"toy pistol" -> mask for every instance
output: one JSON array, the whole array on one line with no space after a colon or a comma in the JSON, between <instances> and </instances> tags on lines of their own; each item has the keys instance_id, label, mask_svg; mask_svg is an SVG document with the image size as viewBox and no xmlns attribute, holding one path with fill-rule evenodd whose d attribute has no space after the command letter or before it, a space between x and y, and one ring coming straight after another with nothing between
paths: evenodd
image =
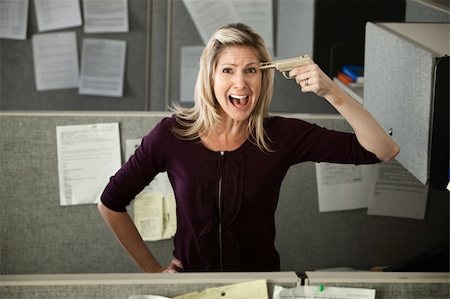
<instances>
[{"instance_id":1,"label":"toy pistol","mask_svg":"<svg viewBox=\"0 0 450 299\"><path fill-rule=\"evenodd\" d=\"M260 65L260 69L264 69L275 68L282 73L283 76L287 79L295 79L287 74L293 69L299 66L313 63L313 60L307 55L303 55L303 56L286 59L278 60L271 62L261 62Z\"/></svg>"}]
</instances>

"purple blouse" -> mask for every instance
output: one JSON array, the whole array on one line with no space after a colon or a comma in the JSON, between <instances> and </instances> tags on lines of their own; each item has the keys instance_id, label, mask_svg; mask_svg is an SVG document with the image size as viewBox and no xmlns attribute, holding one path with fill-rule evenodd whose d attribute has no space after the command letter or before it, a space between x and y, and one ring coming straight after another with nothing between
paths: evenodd
<instances>
[{"instance_id":1,"label":"purple blouse","mask_svg":"<svg viewBox=\"0 0 450 299\"><path fill-rule=\"evenodd\" d=\"M381 162L376 156L362 147L354 134L334 131L297 119L278 117L266 118L265 129L271 141L270 146L273 152L264 152L248 140L236 150L222 153L209 150L198 140L182 140L172 132L172 128L178 125L174 116L162 120L143 140L136 152L110 180L101 197L103 204L114 211L125 212L126 207L143 188L160 172L167 171L174 191L177 205L177 230L174 240L174 256L182 262L185 271L280 271L279 255L274 245L275 237L275 225L274 216L278 201L281 184L290 166L305 161L344 163L349 164L368 164Z\"/></svg>"}]
</instances>

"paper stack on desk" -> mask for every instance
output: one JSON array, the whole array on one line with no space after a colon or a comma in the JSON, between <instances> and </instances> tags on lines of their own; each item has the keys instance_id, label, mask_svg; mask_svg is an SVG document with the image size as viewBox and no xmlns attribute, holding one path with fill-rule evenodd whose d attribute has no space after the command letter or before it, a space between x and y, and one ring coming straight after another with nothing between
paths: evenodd
<instances>
[{"instance_id":1,"label":"paper stack on desk","mask_svg":"<svg viewBox=\"0 0 450 299\"><path fill-rule=\"evenodd\" d=\"M269 299L266 279L259 279L246 282L228 285L217 287L208 288L200 292L193 292L177 296L171 298L176 299L244 299ZM156 295L133 295L127 299L156 299L169 298Z\"/></svg>"},{"instance_id":2,"label":"paper stack on desk","mask_svg":"<svg viewBox=\"0 0 450 299\"><path fill-rule=\"evenodd\" d=\"M375 299L375 289L354 288L332 287L325 287L322 285L318 286L300 286L293 288L285 288L278 286L274 287L273 299L294 299L298 299L305 298L309 299L322 298L345 299L350 298L371 299Z\"/></svg>"},{"instance_id":3,"label":"paper stack on desk","mask_svg":"<svg viewBox=\"0 0 450 299\"><path fill-rule=\"evenodd\" d=\"M174 299L212 299L216 298L231 299L268 299L267 283L265 279L261 279L252 281L234 284L220 287L210 288L200 292L189 293L187 294L174 297Z\"/></svg>"}]
</instances>

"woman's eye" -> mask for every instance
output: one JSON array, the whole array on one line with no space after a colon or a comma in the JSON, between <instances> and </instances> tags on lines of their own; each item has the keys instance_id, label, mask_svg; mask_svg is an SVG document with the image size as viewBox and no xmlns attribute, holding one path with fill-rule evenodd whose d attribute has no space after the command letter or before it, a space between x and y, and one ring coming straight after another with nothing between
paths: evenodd
<instances>
[{"instance_id":1,"label":"woman's eye","mask_svg":"<svg viewBox=\"0 0 450 299\"><path fill-rule=\"evenodd\" d=\"M257 69L256 71L256 68L249 68L248 71L250 73L256 73Z\"/></svg>"},{"instance_id":2,"label":"woman's eye","mask_svg":"<svg viewBox=\"0 0 450 299\"><path fill-rule=\"evenodd\" d=\"M222 72L225 73L231 73L232 72L231 68L224 68Z\"/></svg>"}]
</instances>

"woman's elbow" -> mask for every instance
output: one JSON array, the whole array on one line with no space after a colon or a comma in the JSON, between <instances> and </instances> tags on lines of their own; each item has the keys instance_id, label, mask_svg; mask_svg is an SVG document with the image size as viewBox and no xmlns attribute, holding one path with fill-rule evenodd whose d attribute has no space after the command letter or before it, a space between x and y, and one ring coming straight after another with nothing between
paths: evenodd
<instances>
[{"instance_id":1,"label":"woman's elbow","mask_svg":"<svg viewBox=\"0 0 450 299\"><path fill-rule=\"evenodd\" d=\"M386 152L379 156L378 158L382 161L388 161L392 160L396 158L400 152L400 148L399 145L394 142L393 144L389 146L389 150L385 151Z\"/></svg>"},{"instance_id":2,"label":"woman's elbow","mask_svg":"<svg viewBox=\"0 0 450 299\"><path fill-rule=\"evenodd\" d=\"M107 207L101 202L99 203L98 203L97 207L100 214L104 217L108 214L111 210Z\"/></svg>"}]
</instances>

